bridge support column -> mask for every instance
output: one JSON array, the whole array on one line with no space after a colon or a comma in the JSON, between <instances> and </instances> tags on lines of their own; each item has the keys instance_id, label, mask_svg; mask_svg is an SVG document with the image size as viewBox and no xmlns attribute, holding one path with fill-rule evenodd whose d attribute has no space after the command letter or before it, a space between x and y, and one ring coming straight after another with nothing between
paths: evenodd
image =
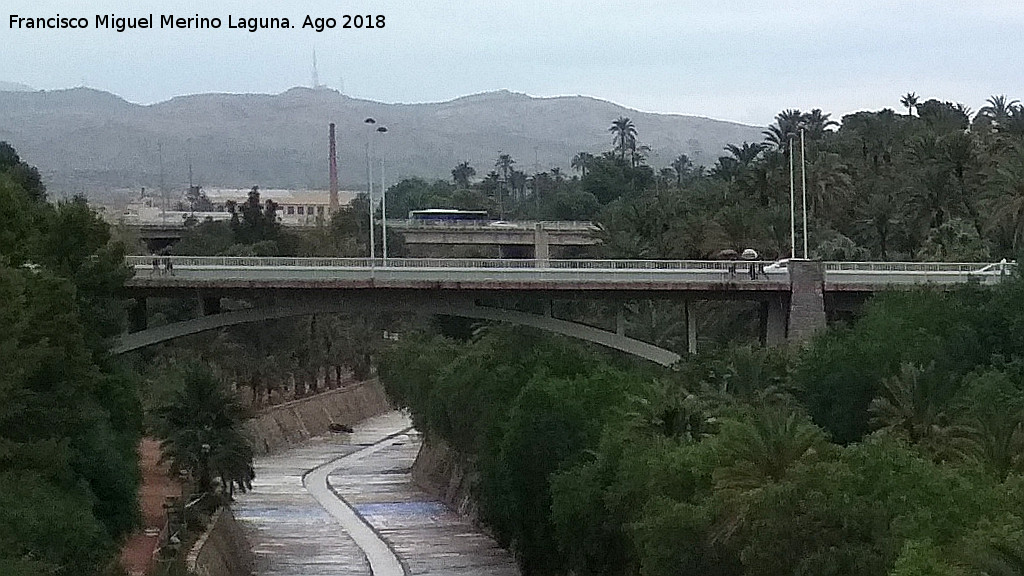
<instances>
[{"instance_id":1,"label":"bridge support column","mask_svg":"<svg viewBox=\"0 0 1024 576\"><path fill-rule=\"evenodd\" d=\"M786 324L787 316L784 298L781 296L774 296L767 300L761 303L760 318L760 340L762 345L769 346L780 346L785 342L786 336Z\"/></svg>"},{"instance_id":2,"label":"bridge support column","mask_svg":"<svg viewBox=\"0 0 1024 576\"><path fill-rule=\"evenodd\" d=\"M221 312L221 301L220 297L212 297L204 296L200 298L200 309L203 316L218 314Z\"/></svg>"},{"instance_id":3,"label":"bridge support column","mask_svg":"<svg viewBox=\"0 0 1024 576\"><path fill-rule=\"evenodd\" d=\"M684 302L684 311L686 319L687 329L687 350L689 354L697 354L697 324L695 307L695 303L689 299Z\"/></svg>"},{"instance_id":4,"label":"bridge support column","mask_svg":"<svg viewBox=\"0 0 1024 576\"><path fill-rule=\"evenodd\" d=\"M129 332L137 332L146 330L147 326L147 318L148 314L147 305L147 300L144 296L139 298L134 298L129 311Z\"/></svg>"},{"instance_id":5,"label":"bridge support column","mask_svg":"<svg viewBox=\"0 0 1024 576\"><path fill-rule=\"evenodd\" d=\"M534 237L534 253L537 267L548 267L550 258L550 249L548 233L542 226L542 223L539 222L535 224Z\"/></svg>"},{"instance_id":6,"label":"bridge support column","mask_svg":"<svg viewBox=\"0 0 1024 576\"><path fill-rule=\"evenodd\" d=\"M791 260L788 264L791 286L788 329L788 337L791 342L801 343L810 339L816 331L825 328L826 320L824 301L824 268L822 262L806 260Z\"/></svg>"},{"instance_id":7,"label":"bridge support column","mask_svg":"<svg viewBox=\"0 0 1024 576\"><path fill-rule=\"evenodd\" d=\"M624 311L622 305L618 305L616 311L615 329L617 334L621 336L625 334L625 328Z\"/></svg>"}]
</instances>

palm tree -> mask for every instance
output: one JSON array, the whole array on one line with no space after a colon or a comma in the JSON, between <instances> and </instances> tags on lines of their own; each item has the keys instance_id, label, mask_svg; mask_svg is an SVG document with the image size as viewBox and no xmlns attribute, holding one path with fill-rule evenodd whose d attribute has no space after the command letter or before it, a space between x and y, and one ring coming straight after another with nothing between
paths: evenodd
<instances>
[{"instance_id":1,"label":"palm tree","mask_svg":"<svg viewBox=\"0 0 1024 576\"><path fill-rule=\"evenodd\" d=\"M780 113L776 117L776 123L770 126L763 133L765 137L765 144L771 147L785 151L790 140L798 136L800 126L804 119L804 114L797 109L787 109Z\"/></svg>"},{"instance_id":2,"label":"palm tree","mask_svg":"<svg viewBox=\"0 0 1024 576\"><path fill-rule=\"evenodd\" d=\"M228 481L249 478L252 461L252 450L240 429L243 413L242 407L234 395L217 380L209 369L198 364L185 368L182 377L182 385L170 403L157 409L157 432L161 439L162 460L170 460L175 470L188 470L195 478L197 490L208 491L211 485L213 471L221 472L226 488Z\"/></svg>"},{"instance_id":3,"label":"palm tree","mask_svg":"<svg viewBox=\"0 0 1024 576\"><path fill-rule=\"evenodd\" d=\"M904 363L901 367L898 375L884 379L882 383L882 395L873 399L869 406L869 412L872 416L871 424L882 433L901 438L919 446L938 460L943 461L950 459L962 460L974 448L969 438L975 433L968 427L953 423L951 417L945 411L952 393L949 384L914 364Z\"/></svg>"},{"instance_id":4,"label":"palm tree","mask_svg":"<svg viewBox=\"0 0 1024 576\"><path fill-rule=\"evenodd\" d=\"M509 186L509 176L511 171L511 167L515 162L509 154L500 153L495 165L501 172L501 176L500 185L498 190L499 210L500 217L504 219L503 193Z\"/></svg>"},{"instance_id":5,"label":"palm tree","mask_svg":"<svg viewBox=\"0 0 1024 576\"><path fill-rule=\"evenodd\" d=\"M796 411L777 406L769 406L759 410L747 419L724 422L717 454L724 465L714 472L715 483L721 488L745 491L758 488L768 483L782 480L790 468L796 463L820 453L827 446L824 432Z\"/></svg>"},{"instance_id":6,"label":"palm tree","mask_svg":"<svg viewBox=\"0 0 1024 576\"><path fill-rule=\"evenodd\" d=\"M908 116L913 116L913 112L916 108L919 101L918 97L915 92L910 92L903 96L900 101L901 104L908 109Z\"/></svg>"},{"instance_id":7,"label":"palm tree","mask_svg":"<svg viewBox=\"0 0 1024 576\"><path fill-rule=\"evenodd\" d=\"M803 127L805 129L807 138L814 140L818 140L822 138L829 128L839 126L838 122L830 119L830 114L823 113L821 109L811 109L811 112L803 114L797 128Z\"/></svg>"},{"instance_id":8,"label":"palm tree","mask_svg":"<svg viewBox=\"0 0 1024 576\"><path fill-rule=\"evenodd\" d=\"M712 474L717 489L744 494L760 489L767 485L784 480L794 465L813 460L826 449L828 444L824 432L796 411L777 406L765 406L743 420L723 420L721 433L716 437L716 455L720 464ZM711 542L728 542L745 524L750 504L744 498L730 498L726 511L712 530Z\"/></svg>"},{"instance_id":9,"label":"palm tree","mask_svg":"<svg viewBox=\"0 0 1024 576\"><path fill-rule=\"evenodd\" d=\"M1021 103L1017 100L1008 100L1005 95L996 95L991 97L987 101L989 104L979 110L979 116L987 118L994 127L998 128L1007 122L1013 113L1015 107Z\"/></svg>"},{"instance_id":10,"label":"palm tree","mask_svg":"<svg viewBox=\"0 0 1024 576\"><path fill-rule=\"evenodd\" d=\"M1012 250L1016 253L1019 247L1024 245L1024 147L1018 146L1014 149L1015 161L1000 163L988 177L988 211L991 216L989 226L993 228L1001 228L1010 230Z\"/></svg>"},{"instance_id":11,"label":"palm tree","mask_svg":"<svg viewBox=\"0 0 1024 576\"><path fill-rule=\"evenodd\" d=\"M581 177L586 177L588 171L593 164L595 158L593 154L586 152L580 152L575 155L571 161L570 167L575 170L581 173Z\"/></svg>"},{"instance_id":12,"label":"palm tree","mask_svg":"<svg viewBox=\"0 0 1024 576\"><path fill-rule=\"evenodd\" d=\"M682 180L690 175L693 169L693 164L686 154L680 154L677 158L672 161L670 165L675 170L677 185L680 188Z\"/></svg>"},{"instance_id":13,"label":"palm tree","mask_svg":"<svg viewBox=\"0 0 1024 576\"><path fill-rule=\"evenodd\" d=\"M615 146L615 150L619 152L621 159L625 159L626 151L635 151L637 131L631 119L627 117L621 116L613 121L612 125L608 130L613 133L613 143Z\"/></svg>"},{"instance_id":14,"label":"palm tree","mask_svg":"<svg viewBox=\"0 0 1024 576\"><path fill-rule=\"evenodd\" d=\"M465 188L469 188L469 179L476 174L475 169L470 165L468 161L462 161L452 171L453 180L456 185Z\"/></svg>"},{"instance_id":15,"label":"palm tree","mask_svg":"<svg viewBox=\"0 0 1024 576\"><path fill-rule=\"evenodd\" d=\"M765 148L765 144L743 142L740 148L733 144L726 145L724 149L730 153L741 166L746 167L753 163Z\"/></svg>"}]
</instances>

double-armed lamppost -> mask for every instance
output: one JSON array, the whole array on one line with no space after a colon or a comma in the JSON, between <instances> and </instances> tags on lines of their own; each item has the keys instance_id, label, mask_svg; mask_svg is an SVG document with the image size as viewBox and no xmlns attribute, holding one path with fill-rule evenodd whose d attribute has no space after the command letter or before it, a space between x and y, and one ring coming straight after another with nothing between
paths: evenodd
<instances>
[{"instance_id":1,"label":"double-armed lamppost","mask_svg":"<svg viewBox=\"0 0 1024 576\"><path fill-rule=\"evenodd\" d=\"M372 163L374 138L368 136L366 147L366 159L368 190L369 249L369 254L372 268L375 258L374 209ZM381 152L379 162L382 209L382 237L383 259L386 263L387 255L386 208L383 152ZM364 123L372 128L378 122L373 118L365 118ZM382 135L389 130L383 126L377 126L375 131Z\"/></svg>"}]
</instances>

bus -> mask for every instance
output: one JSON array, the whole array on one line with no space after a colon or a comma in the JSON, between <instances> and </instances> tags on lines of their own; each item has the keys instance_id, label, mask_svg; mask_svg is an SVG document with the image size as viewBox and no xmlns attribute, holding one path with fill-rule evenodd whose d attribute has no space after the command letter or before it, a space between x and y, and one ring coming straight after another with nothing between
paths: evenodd
<instances>
[{"instance_id":1,"label":"bus","mask_svg":"<svg viewBox=\"0 0 1024 576\"><path fill-rule=\"evenodd\" d=\"M453 209L431 208L432 209L413 210L409 212L408 216L409 220L417 222L438 223L450 223L483 224L489 220L488 214L486 210L463 210Z\"/></svg>"}]
</instances>

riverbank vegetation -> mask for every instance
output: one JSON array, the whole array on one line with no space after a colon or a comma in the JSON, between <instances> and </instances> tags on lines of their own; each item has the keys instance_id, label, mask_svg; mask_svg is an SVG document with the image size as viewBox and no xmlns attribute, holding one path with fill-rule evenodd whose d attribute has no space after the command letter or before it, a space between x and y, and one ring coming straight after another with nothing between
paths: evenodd
<instances>
[{"instance_id":1,"label":"riverbank vegetation","mask_svg":"<svg viewBox=\"0 0 1024 576\"><path fill-rule=\"evenodd\" d=\"M110 359L105 340L119 333L126 319L118 291L130 273L123 263L124 247L110 240L109 228L80 198L49 204L37 171L20 160L11 146L0 142L0 328L0 390L4 399L0 408L0 573L7 575L40 576L116 573L115 556L119 539L136 525L138 518L136 499L137 473L136 445L142 429L142 413L133 378Z\"/></svg>"},{"instance_id":2,"label":"riverbank vegetation","mask_svg":"<svg viewBox=\"0 0 1024 576\"><path fill-rule=\"evenodd\" d=\"M1015 279L996 288L967 287L953 292L921 291L881 295L871 302L859 322L821 334L802 351L738 347L685 360L678 371L659 372L523 329L485 328L463 343L430 334L407 338L386 352L380 373L393 400L410 410L417 428L447 440L474 472L482 521L516 554L526 574L767 575L788 574L894 576L929 574L973 576L1022 573L1024 556L1024 345L1019 328L1024 320L1024 280Z\"/></svg>"}]
</instances>

